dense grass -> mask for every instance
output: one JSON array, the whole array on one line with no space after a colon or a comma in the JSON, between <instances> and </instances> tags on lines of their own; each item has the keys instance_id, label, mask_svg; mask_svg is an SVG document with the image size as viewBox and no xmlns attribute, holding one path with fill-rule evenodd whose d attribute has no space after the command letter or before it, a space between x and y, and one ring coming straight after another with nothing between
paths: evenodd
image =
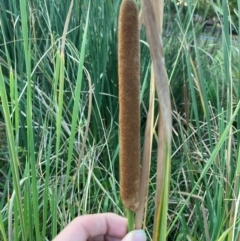
<instances>
[{"instance_id":1,"label":"dense grass","mask_svg":"<svg viewBox=\"0 0 240 241\"><path fill-rule=\"evenodd\" d=\"M89 1L74 1L68 24L67 17L71 1L67 0L62 4L58 1L6 1L0 0L0 97L0 136L0 196L0 222L0 240L50 240L73 218L81 214L112 211L123 215L123 209L119 197L118 148L118 100L117 67L117 18L120 1L100 0L93 3ZM240 60L239 56L240 42L238 36L233 39L229 32L229 22L226 1L216 9L223 20L221 38L214 40L200 38L202 24L192 22L195 5L189 5L183 19L181 6L174 2L176 11L175 20L166 15L164 40L165 46L165 60L171 88L173 113L172 171L170 189L168 220L168 240L239 240L240 236L240 185L239 181L240 171L239 135L240 121L239 108L240 86ZM143 28L141 34L141 89L142 135L144 130L148 102L150 57ZM154 146L149 189L149 207L146 222L146 230L150 238L154 210L156 159Z\"/></svg>"}]
</instances>

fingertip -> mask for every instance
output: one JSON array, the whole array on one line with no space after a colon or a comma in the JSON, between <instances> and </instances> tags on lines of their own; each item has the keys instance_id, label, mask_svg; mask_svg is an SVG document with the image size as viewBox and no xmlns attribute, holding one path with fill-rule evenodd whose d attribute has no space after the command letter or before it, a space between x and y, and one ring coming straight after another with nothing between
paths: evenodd
<instances>
[{"instance_id":1,"label":"fingertip","mask_svg":"<svg viewBox=\"0 0 240 241\"><path fill-rule=\"evenodd\" d=\"M136 230L129 232L124 238L122 241L145 241L147 240L146 233L142 230Z\"/></svg>"}]
</instances>

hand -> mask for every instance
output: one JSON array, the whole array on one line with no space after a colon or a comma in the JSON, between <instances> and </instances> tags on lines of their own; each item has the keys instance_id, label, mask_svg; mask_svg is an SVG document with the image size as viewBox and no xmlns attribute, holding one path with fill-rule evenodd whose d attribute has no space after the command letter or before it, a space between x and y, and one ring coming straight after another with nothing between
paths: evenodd
<instances>
[{"instance_id":1,"label":"hand","mask_svg":"<svg viewBox=\"0 0 240 241\"><path fill-rule=\"evenodd\" d=\"M96 214L81 216L76 218L62 231L60 233L53 241L121 241L119 240L126 241L146 241L146 235L143 230L137 230L127 233L127 220L122 217L112 213L105 213L101 214Z\"/></svg>"}]
</instances>

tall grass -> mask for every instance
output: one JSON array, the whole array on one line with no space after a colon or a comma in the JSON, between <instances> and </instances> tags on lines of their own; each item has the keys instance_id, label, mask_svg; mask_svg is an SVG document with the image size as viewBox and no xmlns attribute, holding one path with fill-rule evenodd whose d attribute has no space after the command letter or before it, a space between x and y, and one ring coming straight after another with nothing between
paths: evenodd
<instances>
[{"instance_id":1,"label":"tall grass","mask_svg":"<svg viewBox=\"0 0 240 241\"><path fill-rule=\"evenodd\" d=\"M191 33L190 39L188 39L189 34L182 23L178 18L179 27L181 32L181 47L178 53L179 59L175 59L187 67L182 81L189 85L188 90L185 94L189 103L185 102L183 110L185 115L181 116L178 112L174 112L176 124L176 133L178 137L174 137L176 149L173 159L179 162L180 168L174 167L172 187L174 191L170 197L171 206L174 207L169 229L169 233L178 227L181 231L171 239L178 240L186 239L215 240L239 240L239 234L239 177L238 128L236 116L239 111L239 96L232 86L237 84L233 71L240 63L235 61L239 53L234 44L237 38L233 39L229 32L228 16L226 0L223 4L217 13L223 17L221 39L216 39L215 43L208 40L205 41L197 38L197 33L192 18L194 10L189 2L185 18ZM177 152L183 156L177 158ZM171 82L177 80L171 78Z\"/></svg>"},{"instance_id":2,"label":"tall grass","mask_svg":"<svg viewBox=\"0 0 240 241\"><path fill-rule=\"evenodd\" d=\"M123 209L119 199L118 140L117 43L117 18L120 1L74 1L67 30L63 35L71 2L67 0L62 4L58 1L6 1L0 0L0 119L1 123L0 158L0 240L50 240L76 216L81 214L112 211L123 215ZM202 23L193 22L193 17L197 4L189 3L184 19L182 7L173 2L176 14L174 18L164 22L165 29L171 25L164 38L165 62L169 78L172 96L173 122L172 165L168 215L168 240L240 240L239 220L240 186L239 180L240 170L239 134L240 122L239 107L240 91L239 36L233 37L229 32L229 22L231 18L227 10L227 1L223 0L222 5L212 5L222 22L222 33L219 39L212 40L201 36ZM143 29L140 42L142 87L140 97L141 103L142 131L144 129L150 89L149 72L150 64L149 51ZM154 134L153 155L150 178L148 203L149 207L145 222L146 230L150 237L153 229L154 203L156 180L156 134ZM66 37L64 51L60 49L64 36ZM165 20L171 16L166 14Z\"/></svg>"},{"instance_id":3,"label":"tall grass","mask_svg":"<svg viewBox=\"0 0 240 241\"><path fill-rule=\"evenodd\" d=\"M109 170L113 170L113 164L109 162L111 153L105 151L109 139L114 137L111 129L117 125L111 120L112 112L107 112L107 108L116 110L116 107L103 106L98 99L105 95L98 90L100 85L104 86L101 90L112 88L118 79L109 80L108 88L104 83L108 77L107 71L109 40L104 37L108 28L114 32L113 24L117 22L112 16L117 14L117 6L109 1L106 5L104 1L97 3L101 11L96 11L88 0L81 4L72 0L73 6L70 12L70 0L63 5L58 2L41 1L33 2L21 1L20 10L16 1L11 2L1 2L2 9L1 14L1 51L2 55L1 62L1 108L7 133L8 145L8 153L4 159L7 167L10 163L11 175L7 180L2 196L1 209L1 235L4 240L35 240L52 239L73 217L85 213L111 210L118 213L122 211L118 206L119 199L116 193L117 183L115 178ZM108 103L114 105L115 95L107 91L106 98L113 98ZM99 117L105 112L106 122L110 120L107 131L105 122ZM105 18L109 18L108 25L102 23ZM94 103L91 102L94 89ZM95 80L92 84L93 72ZM99 57L95 58L98 50ZM106 156L103 162L101 157ZM91 123L90 133L88 130ZM90 121L92 111L92 121Z\"/></svg>"}]
</instances>

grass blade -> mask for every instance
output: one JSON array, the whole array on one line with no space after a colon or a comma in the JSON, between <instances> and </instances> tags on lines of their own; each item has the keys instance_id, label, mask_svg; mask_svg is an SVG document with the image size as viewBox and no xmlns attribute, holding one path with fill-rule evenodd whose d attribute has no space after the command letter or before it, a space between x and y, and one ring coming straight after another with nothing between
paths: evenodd
<instances>
[{"instance_id":1,"label":"grass blade","mask_svg":"<svg viewBox=\"0 0 240 241\"><path fill-rule=\"evenodd\" d=\"M14 189L16 193L16 205L18 209L18 213L19 215L22 234L24 239L27 240L26 235L26 223L25 223L23 211L22 206L22 199L21 194L19 172L18 167L19 169L18 163L19 163L17 150L16 150L14 137L13 128L10 116L6 91L4 80L1 67L0 65L0 96L2 104L5 121L6 128L8 141L8 145L10 158L10 164L12 173L13 183Z\"/></svg>"},{"instance_id":2,"label":"grass blade","mask_svg":"<svg viewBox=\"0 0 240 241\"><path fill-rule=\"evenodd\" d=\"M152 143L153 135L154 129L153 131L154 111L154 104L155 90L154 75L153 68L151 68L151 79L150 88L149 107L146 126L145 130L144 141L143 153L142 162L141 175L140 184L139 201L139 205L138 209L136 213L136 217L135 228L139 230L142 226L143 217L144 209L145 205L147 205L146 201L148 196L148 191L149 179L151 160Z\"/></svg>"}]
</instances>

